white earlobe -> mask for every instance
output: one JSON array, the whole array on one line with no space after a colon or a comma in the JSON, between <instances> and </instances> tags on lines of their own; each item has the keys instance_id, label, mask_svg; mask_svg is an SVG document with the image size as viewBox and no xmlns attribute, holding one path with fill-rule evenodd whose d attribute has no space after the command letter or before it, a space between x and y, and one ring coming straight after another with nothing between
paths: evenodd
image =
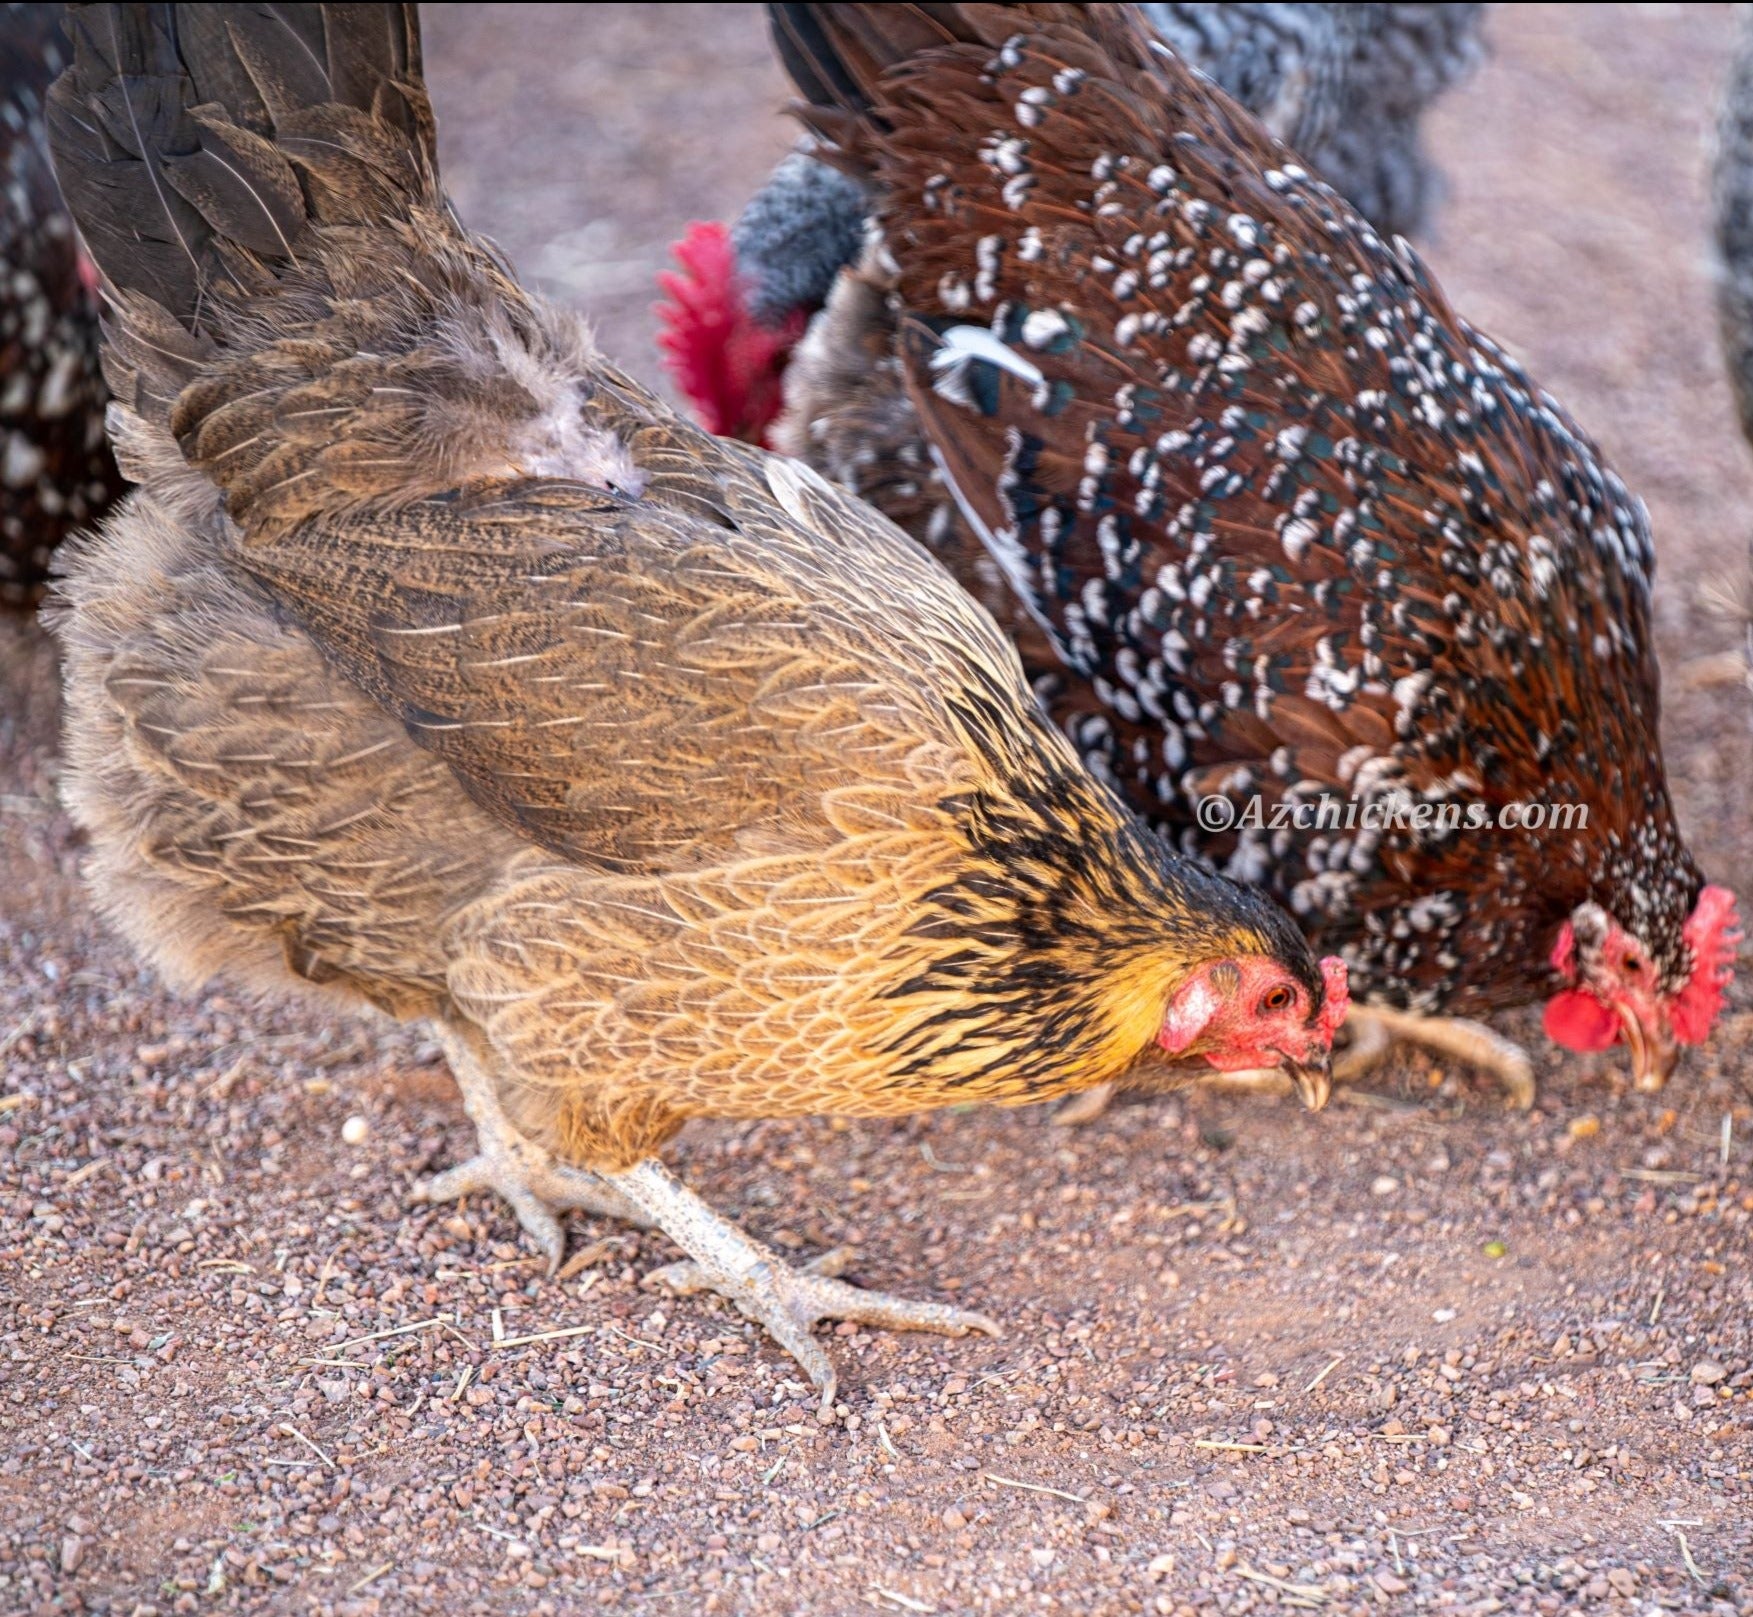
<instances>
[{"instance_id":1,"label":"white earlobe","mask_svg":"<svg viewBox=\"0 0 1753 1617\"><path fill-rule=\"evenodd\" d=\"M1206 978L1202 976L1181 989L1171 1001L1159 1035L1159 1043L1172 1054L1184 1051L1203 1033L1217 1013L1222 1002L1219 995Z\"/></svg>"}]
</instances>

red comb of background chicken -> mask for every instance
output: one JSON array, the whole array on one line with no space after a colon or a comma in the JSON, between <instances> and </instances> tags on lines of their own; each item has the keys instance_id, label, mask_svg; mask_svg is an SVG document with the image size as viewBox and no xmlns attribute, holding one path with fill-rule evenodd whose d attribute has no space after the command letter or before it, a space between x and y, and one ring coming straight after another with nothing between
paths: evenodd
<instances>
[{"instance_id":1,"label":"red comb of background chicken","mask_svg":"<svg viewBox=\"0 0 1753 1617\"><path fill-rule=\"evenodd\" d=\"M658 341L665 355L664 365L710 432L768 447L767 432L783 403L781 380L785 361L806 323L800 310L778 328L763 327L750 313L736 269L735 254L725 225L696 221L671 251L681 269L660 274L658 282L670 300L654 306L662 328Z\"/></svg>"},{"instance_id":2,"label":"red comb of background chicken","mask_svg":"<svg viewBox=\"0 0 1753 1617\"><path fill-rule=\"evenodd\" d=\"M1318 1021L1330 1049L1334 1035L1345 1019L1350 1005L1348 970L1344 961L1336 956L1325 956L1320 961L1325 997Z\"/></svg>"},{"instance_id":3,"label":"red comb of background chicken","mask_svg":"<svg viewBox=\"0 0 1753 1617\"><path fill-rule=\"evenodd\" d=\"M1676 1037L1683 1043L1698 1044L1708 1036L1734 974L1733 965L1741 937L1734 894L1722 886L1708 885L1703 890L1682 932L1695 960L1690 979L1674 999L1670 1020Z\"/></svg>"}]
</instances>

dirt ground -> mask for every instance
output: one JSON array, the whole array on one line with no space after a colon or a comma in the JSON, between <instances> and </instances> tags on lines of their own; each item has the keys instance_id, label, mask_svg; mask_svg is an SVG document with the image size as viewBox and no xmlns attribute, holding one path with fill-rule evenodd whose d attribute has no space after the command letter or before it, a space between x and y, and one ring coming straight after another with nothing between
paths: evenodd
<instances>
[{"instance_id":1,"label":"dirt ground","mask_svg":"<svg viewBox=\"0 0 1753 1617\"><path fill-rule=\"evenodd\" d=\"M548 1283L502 1207L410 1208L409 1183L471 1147L451 1081L419 1036L165 993L86 910L76 875L81 847L56 803L54 662L38 630L0 626L0 1612L693 1613L1176 1613L1188 1609L1753 1610L1753 991L1737 989L1721 1039L1656 1098L1630 1094L1613 1065L1551 1058L1535 1112L1508 1116L1486 1089L1417 1063L1313 1120L1286 1106L1210 1095L1122 1108L1080 1133L1033 1113L937 1115L894 1125L825 1122L690 1130L673 1159L715 1204L800 1255L851 1242L859 1280L968 1302L1005 1321L1001 1342L839 1332L843 1411L824 1428L794 1367L724 1305L642 1292L638 1276L674 1255L662 1240L575 1219L571 1273ZM1746 565L1753 458L1734 427L1710 317L1703 173L1728 7L1508 7L1494 16L1495 60L1437 121L1453 195L1429 255L1459 307L1510 343L1601 438L1657 519L1670 766L1683 816L1706 868L1751 897L1749 701L1728 673L1737 635L1710 597ZM548 288L596 310L610 351L651 375L650 277L687 220L733 209L788 141L757 12L751 6L430 7L430 62L455 199Z\"/></svg>"}]
</instances>

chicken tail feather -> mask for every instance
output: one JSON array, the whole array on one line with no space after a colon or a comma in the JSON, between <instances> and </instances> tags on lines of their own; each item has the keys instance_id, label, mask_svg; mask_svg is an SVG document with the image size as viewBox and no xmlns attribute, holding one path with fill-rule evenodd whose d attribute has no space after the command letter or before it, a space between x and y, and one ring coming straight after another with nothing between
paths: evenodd
<instances>
[{"instance_id":1,"label":"chicken tail feather","mask_svg":"<svg viewBox=\"0 0 1753 1617\"><path fill-rule=\"evenodd\" d=\"M589 341L570 327L556 337L490 246L462 232L440 190L434 123L422 81L417 13L412 5L130 5L78 6L71 19L75 57L50 94L51 145L65 194L106 283L104 370L116 401L110 424L135 479L169 488L186 465L225 494L229 515L256 534L387 497L405 500L552 456L576 414L575 363Z\"/></svg>"},{"instance_id":2,"label":"chicken tail feather","mask_svg":"<svg viewBox=\"0 0 1753 1617\"><path fill-rule=\"evenodd\" d=\"M767 9L777 52L801 94L814 105L861 113L871 105L875 83L886 72L923 53L947 45L977 43L997 46L1025 21L1073 20L1090 8L1059 4L770 4Z\"/></svg>"},{"instance_id":3,"label":"chicken tail feather","mask_svg":"<svg viewBox=\"0 0 1753 1617\"><path fill-rule=\"evenodd\" d=\"M381 218L385 207L437 193L433 120L422 88L418 25L414 5L211 5L105 4L72 7L73 61L47 98L51 148L62 190L113 293L154 302L196 334L218 288L255 289L297 258L300 238L311 221Z\"/></svg>"}]
</instances>

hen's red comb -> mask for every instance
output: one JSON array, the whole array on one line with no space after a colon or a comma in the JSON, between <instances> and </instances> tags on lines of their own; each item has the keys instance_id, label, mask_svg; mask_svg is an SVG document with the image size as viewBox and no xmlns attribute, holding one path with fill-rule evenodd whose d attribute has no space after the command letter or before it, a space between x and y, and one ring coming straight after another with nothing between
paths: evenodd
<instances>
[{"instance_id":1,"label":"hen's red comb","mask_svg":"<svg viewBox=\"0 0 1753 1617\"><path fill-rule=\"evenodd\" d=\"M1725 991L1733 979L1733 963L1741 937L1734 894L1721 886L1709 885L1702 890L1694 910L1682 930L1695 962L1690 978L1674 998L1669 1012L1674 1035L1684 1044L1698 1044L1707 1037L1722 1005Z\"/></svg>"},{"instance_id":2,"label":"hen's red comb","mask_svg":"<svg viewBox=\"0 0 1753 1617\"><path fill-rule=\"evenodd\" d=\"M658 339L666 367L709 432L767 446L767 431L781 410L783 365L804 327L805 315L797 310L778 329L761 325L749 311L728 230L723 224L696 222L671 250L680 270L661 272L658 283L668 298L654 307L662 328Z\"/></svg>"},{"instance_id":3,"label":"hen's red comb","mask_svg":"<svg viewBox=\"0 0 1753 1617\"><path fill-rule=\"evenodd\" d=\"M1334 956L1322 957L1320 962L1324 991L1324 1001L1319 1017L1318 1025L1329 1049L1335 1033L1347 1015L1350 1003L1347 966L1341 958Z\"/></svg>"}]
</instances>

